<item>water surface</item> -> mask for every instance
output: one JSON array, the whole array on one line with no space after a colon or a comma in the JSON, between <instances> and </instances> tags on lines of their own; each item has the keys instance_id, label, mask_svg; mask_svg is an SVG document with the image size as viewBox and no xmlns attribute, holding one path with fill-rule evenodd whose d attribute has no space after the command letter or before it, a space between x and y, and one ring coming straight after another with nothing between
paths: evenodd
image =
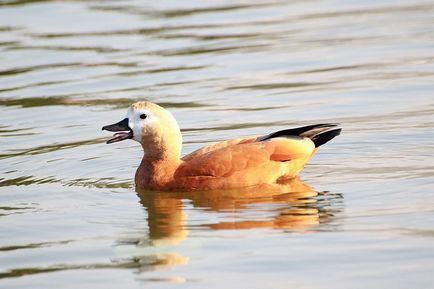
<instances>
[{"instance_id":1,"label":"water surface","mask_svg":"<svg viewBox=\"0 0 434 289\"><path fill-rule=\"evenodd\" d=\"M171 288L175 284L190 288L427 288L433 285L434 255L434 194L434 136L434 3L430 1L152 1L36 1L0 0L0 288ZM296 180L283 190L272 191L267 188L211 194L148 192L134 191L133 176L142 154L138 145L131 141L106 146L109 135L100 131L102 126L120 120L129 104L136 100L148 100L161 104L174 114L183 130L185 154L208 143L234 137L269 133L278 129L320 122L340 122L344 129L343 134L322 148Z\"/></svg>"}]
</instances>

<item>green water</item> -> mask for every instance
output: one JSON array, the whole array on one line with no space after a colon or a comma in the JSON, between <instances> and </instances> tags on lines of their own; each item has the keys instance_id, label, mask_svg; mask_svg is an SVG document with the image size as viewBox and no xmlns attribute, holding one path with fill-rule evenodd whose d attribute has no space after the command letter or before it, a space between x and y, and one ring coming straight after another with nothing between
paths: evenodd
<instances>
[{"instance_id":1,"label":"green water","mask_svg":"<svg viewBox=\"0 0 434 289\"><path fill-rule=\"evenodd\" d=\"M272 288L430 288L434 282L434 159L434 1L428 1L122 1L34 1L0 0L0 288L7 288ZM102 126L120 120L131 102L145 99L161 104L175 115L183 131L185 154L211 142L241 136L264 134L280 129L321 122L340 122L344 130L342 135L325 145L309 163L287 193L272 193L259 189L236 193L213 194L138 192L134 189L133 176L142 154L137 143L130 141L109 145L104 143L111 135L101 131Z\"/></svg>"}]
</instances>

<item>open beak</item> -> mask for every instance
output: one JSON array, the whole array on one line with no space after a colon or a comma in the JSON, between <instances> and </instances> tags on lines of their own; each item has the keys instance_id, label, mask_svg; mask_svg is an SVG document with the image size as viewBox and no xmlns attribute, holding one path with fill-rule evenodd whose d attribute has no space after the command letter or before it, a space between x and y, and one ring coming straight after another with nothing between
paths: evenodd
<instances>
[{"instance_id":1,"label":"open beak","mask_svg":"<svg viewBox=\"0 0 434 289\"><path fill-rule=\"evenodd\" d=\"M102 130L105 130L113 132L118 132L116 133L115 133L113 138L109 139L106 143L108 144L128 139L132 139L133 137L133 132L129 126L128 125L128 118L126 118L121 121L120 122L102 127Z\"/></svg>"}]
</instances>

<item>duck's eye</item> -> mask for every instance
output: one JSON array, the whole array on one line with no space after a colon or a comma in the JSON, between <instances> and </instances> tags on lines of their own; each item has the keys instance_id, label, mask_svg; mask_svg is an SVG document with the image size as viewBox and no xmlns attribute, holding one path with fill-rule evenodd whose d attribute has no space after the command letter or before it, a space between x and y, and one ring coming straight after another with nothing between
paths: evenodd
<instances>
[{"instance_id":1,"label":"duck's eye","mask_svg":"<svg viewBox=\"0 0 434 289\"><path fill-rule=\"evenodd\" d=\"M140 117L142 119L146 119L147 117L147 115L145 114L141 114Z\"/></svg>"}]
</instances>

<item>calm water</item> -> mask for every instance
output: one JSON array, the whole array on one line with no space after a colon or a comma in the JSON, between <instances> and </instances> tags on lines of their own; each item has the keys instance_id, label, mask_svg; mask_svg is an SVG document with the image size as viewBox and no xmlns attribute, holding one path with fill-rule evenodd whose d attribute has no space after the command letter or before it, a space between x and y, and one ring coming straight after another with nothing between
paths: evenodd
<instances>
[{"instance_id":1,"label":"calm water","mask_svg":"<svg viewBox=\"0 0 434 289\"><path fill-rule=\"evenodd\" d=\"M2 0L0 5L0 288L13 288L229 288L432 288L434 265L434 1L331 1L50 1ZM184 154L210 142L244 135L263 134L279 129L318 122L341 122L344 128L342 135L323 147L301 174L285 191L275 192L262 188L240 192L213 194L138 192L134 191L133 176L142 154L137 143L131 141L110 145L104 143L111 135L100 131L102 126L121 119L130 103L140 98L159 103L173 112L184 131Z\"/></svg>"}]
</instances>

